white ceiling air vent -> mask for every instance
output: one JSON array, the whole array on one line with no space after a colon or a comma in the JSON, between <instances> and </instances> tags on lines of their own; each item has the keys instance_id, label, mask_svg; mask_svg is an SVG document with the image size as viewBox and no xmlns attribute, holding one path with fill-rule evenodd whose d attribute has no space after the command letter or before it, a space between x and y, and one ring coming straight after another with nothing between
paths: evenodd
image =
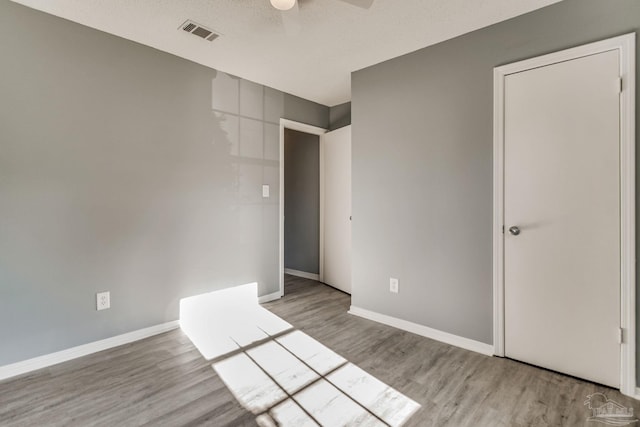
<instances>
[{"instance_id":1,"label":"white ceiling air vent","mask_svg":"<svg viewBox=\"0 0 640 427\"><path fill-rule=\"evenodd\" d=\"M178 28L182 30L197 36L210 42L216 39L220 35L201 25L190 20L187 20Z\"/></svg>"}]
</instances>

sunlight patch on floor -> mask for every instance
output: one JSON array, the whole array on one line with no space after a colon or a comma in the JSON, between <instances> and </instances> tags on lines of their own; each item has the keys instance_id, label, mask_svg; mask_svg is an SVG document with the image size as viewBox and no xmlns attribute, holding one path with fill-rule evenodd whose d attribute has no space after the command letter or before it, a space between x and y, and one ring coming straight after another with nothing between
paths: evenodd
<instances>
[{"instance_id":1,"label":"sunlight patch on floor","mask_svg":"<svg viewBox=\"0 0 640 427\"><path fill-rule=\"evenodd\" d=\"M276 339L277 342L321 375L324 375L348 361L314 339L300 331L295 331Z\"/></svg>"},{"instance_id":2,"label":"sunlight patch on floor","mask_svg":"<svg viewBox=\"0 0 640 427\"><path fill-rule=\"evenodd\" d=\"M338 369L326 377L329 381L362 406L367 408L374 414L390 426L399 426L406 420L419 408L418 404L353 364L349 363Z\"/></svg>"},{"instance_id":3,"label":"sunlight patch on floor","mask_svg":"<svg viewBox=\"0 0 640 427\"><path fill-rule=\"evenodd\" d=\"M304 408L309 414L323 426L385 426L385 424L372 415L368 410L357 403L337 388L325 380L322 380L315 383L298 394L294 398L302 408Z\"/></svg>"},{"instance_id":4,"label":"sunlight patch on floor","mask_svg":"<svg viewBox=\"0 0 640 427\"><path fill-rule=\"evenodd\" d=\"M253 360L260 367L290 394L294 394L320 377L312 370L300 360L284 348L273 341L261 345L246 352Z\"/></svg>"},{"instance_id":5,"label":"sunlight patch on floor","mask_svg":"<svg viewBox=\"0 0 640 427\"><path fill-rule=\"evenodd\" d=\"M289 426L318 426L318 424L296 403L290 398L273 408L266 417L269 419L278 423L272 425Z\"/></svg>"},{"instance_id":6,"label":"sunlight patch on floor","mask_svg":"<svg viewBox=\"0 0 640 427\"><path fill-rule=\"evenodd\" d=\"M287 398L287 394L244 353L241 353L228 358L214 365L216 371L226 384L239 402L247 409L254 413L262 413L281 401Z\"/></svg>"},{"instance_id":7,"label":"sunlight patch on floor","mask_svg":"<svg viewBox=\"0 0 640 427\"><path fill-rule=\"evenodd\" d=\"M257 285L254 283L183 299L181 303L180 326L206 359L215 360L212 367L241 405L256 415L256 421L261 427L290 426L401 426L420 408L419 404L366 372L303 332L293 329L291 325L257 304Z\"/></svg>"},{"instance_id":8,"label":"sunlight patch on floor","mask_svg":"<svg viewBox=\"0 0 640 427\"><path fill-rule=\"evenodd\" d=\"M257 289L257 282L182 299L180 303L180 327L207 360L212 360L257 342L291 329L291 325L258 304Z\"/></svg>"}]
</instances>

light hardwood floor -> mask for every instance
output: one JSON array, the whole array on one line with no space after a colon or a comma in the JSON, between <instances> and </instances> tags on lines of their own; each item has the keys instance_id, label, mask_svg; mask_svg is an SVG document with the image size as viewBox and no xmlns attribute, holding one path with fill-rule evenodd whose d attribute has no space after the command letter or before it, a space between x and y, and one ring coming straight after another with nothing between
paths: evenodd
<instances>
[{"instance_id":1,"label":"light hardwood floor","mask_svg":"<svg viewBox=\"0 0 640 427\"><path fill-rule=\"evenodd\" d=\"M598 425L586 421L589 414L583 403L589 393L600 392L625 406L632 406L636 415L640 410L640 402L622 396L618 391L506 359L484 356L349 315L350 296L311 280L286 276L286 297L263 306L379 379L420 404L421 408L407 422L407 426L553 426ZM0 382L0 426L94 426L173 426L196 425L227 426L255 426L255 415L242 408L211 367L179 329L167 333Z\"/></svg>"}]
</instances>

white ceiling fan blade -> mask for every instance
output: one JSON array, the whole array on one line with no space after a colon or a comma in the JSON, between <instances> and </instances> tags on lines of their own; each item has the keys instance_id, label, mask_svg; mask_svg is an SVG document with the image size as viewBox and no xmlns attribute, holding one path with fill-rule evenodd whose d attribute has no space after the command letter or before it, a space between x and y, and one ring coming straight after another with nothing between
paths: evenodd
<instances>
[{"instance_id":1,"label":"white ceiling fan blade","mask_svg":"<svg viewBox=\"0 0 640 427\"><path fill-rule=\"evenodd\" d=\"M281 14L283 24L285 32L288 36L294 36L299 34L301 30L301 26L299 12L299 5L297 0L294 5L290 10L282 11Z\"/></svg>"},{"instance_id":2,"label":"white ceiling fan blade","mask_svg":"<svg viewBox=\"0 0 640 427\"><path fill-rule=\"evenodd\" d=\"M374 1L375 0L340 0L342 1L361 8L365 9L369 9L372 5Z\"/></svg>"}]
</instances>

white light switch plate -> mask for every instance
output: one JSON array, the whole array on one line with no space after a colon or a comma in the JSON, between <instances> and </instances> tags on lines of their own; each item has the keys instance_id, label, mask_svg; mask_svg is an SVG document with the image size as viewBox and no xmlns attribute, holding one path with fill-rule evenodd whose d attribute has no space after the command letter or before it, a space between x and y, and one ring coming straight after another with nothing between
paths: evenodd
<instances>
[{"instance_id":1,"label":"white light switch plate","mask_svg":"<svg viewBox=\"0 0 640 427\"><path fill-rule=\"evenodd\" d=\"M263 198L268 198L269 196L269 185L263 185L262 188L262 194Z\"/></svg>"}]
</instances>

